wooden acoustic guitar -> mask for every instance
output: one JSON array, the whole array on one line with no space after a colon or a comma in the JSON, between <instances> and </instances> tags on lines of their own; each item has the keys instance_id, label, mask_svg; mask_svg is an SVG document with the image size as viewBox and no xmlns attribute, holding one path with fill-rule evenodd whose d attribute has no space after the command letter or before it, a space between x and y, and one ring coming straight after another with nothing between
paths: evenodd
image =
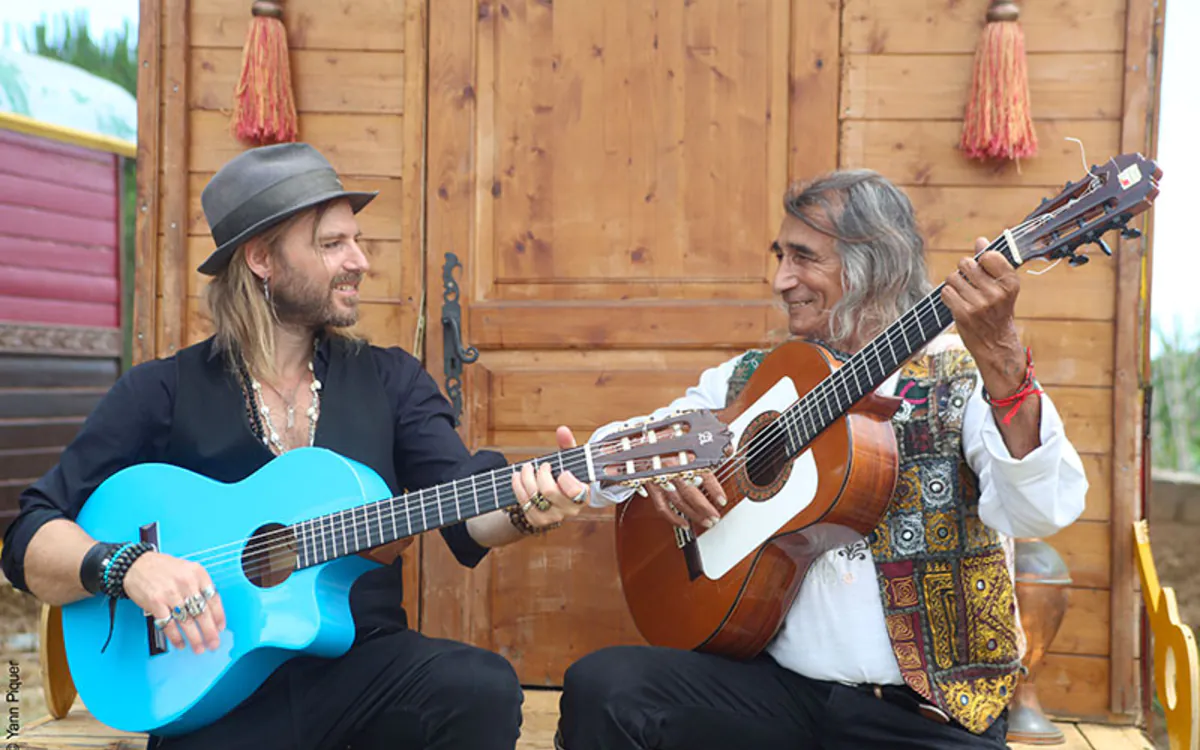
<instances>
[{"instance_id":1,"label":"wooden acoustic guitar","mask_svg":"<svg viewBox=\"0 0 1200 750\"><path fill-rule=\"evenodd\" d=\"M828 347L805 341L789 341L766 356L739 397L717 416L731 428L736 449L714 472L728 500L715 527L695 533L669 524L647 499L636 495L618 507L615 520L618 562L626 603L642 636L651 644L749 658L765 648L779 629L813 561L823 553L858 540L873 531L889 504L897 479L898 453L891 419L901 400L876 394L877 388L954 321L941 299L942 284L852 356L842 359ZM1089 256L1074 252L1082 245L1097 244L1110 255L1101 235L1118 228L1128 238L1139 234L1126 223L1149 207L1158 193L1159 167L1139 154L1126 154L1090 171L988 245L1018 267L1035 259L1067 259L1073 266L1085 263Z\"/></svg>"}]
</instances>

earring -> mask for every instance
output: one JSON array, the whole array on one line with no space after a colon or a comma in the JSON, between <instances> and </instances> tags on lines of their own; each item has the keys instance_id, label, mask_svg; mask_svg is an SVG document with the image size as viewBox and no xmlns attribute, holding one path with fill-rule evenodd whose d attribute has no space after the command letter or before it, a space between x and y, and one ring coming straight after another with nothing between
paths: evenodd
<instances>
[{"instance_id":1,"label":"earring","mask_svg":"<svg viewBox=\"0 0 1200 750\"><path fill-rule=\"evenodd\" d=\"M264 276L263 279L263 290L265 298L270 303L271 296L268 282L269 282L268 277Z\"/></svg>"}]
</instances>

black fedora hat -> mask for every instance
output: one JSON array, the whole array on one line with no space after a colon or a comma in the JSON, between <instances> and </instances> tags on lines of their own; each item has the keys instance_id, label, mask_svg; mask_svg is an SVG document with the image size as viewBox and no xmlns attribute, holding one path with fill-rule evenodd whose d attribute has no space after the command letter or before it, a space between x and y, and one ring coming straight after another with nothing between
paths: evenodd
<instances>
[{"instance_id":1,"label":"black fedora hat","mask_svg":"<svg viewBox=\"0 0 1200 750\"><path fill-rule=\"evenodd\" d=\"M297 213L333 199L346 198L356 214L379 193L347 191L327 159L308 143L286 143L250 149L240 154L220 169L204 188L200 200L217 249L198 267L199 272L215 276L226 267L235 249L254 236Z\"/></svg>"}]
</instances>

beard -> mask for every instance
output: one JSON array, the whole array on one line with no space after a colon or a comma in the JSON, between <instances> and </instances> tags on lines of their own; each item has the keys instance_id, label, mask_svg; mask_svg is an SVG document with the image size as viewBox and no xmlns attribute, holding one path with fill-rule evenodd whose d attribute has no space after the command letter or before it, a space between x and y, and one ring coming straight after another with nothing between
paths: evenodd
<instances>
[{"instance_id":1,"label":"beard","mask_svg":"<svg viewBox=\"0 0 1200 750\"><path fill-rule=\"evenodd\" d=\"M336 304L334 298L334 288L340 284L357 283L361 278L361 274L344 274L336 276L328 285L303 277L288 267L279 277L275 284L271 295L277 317L281 323L308 327L313 329L327 327L348 327L356 324L359 316L357 299L348 300L348 307Z\"/></svg>"}]
</instances>

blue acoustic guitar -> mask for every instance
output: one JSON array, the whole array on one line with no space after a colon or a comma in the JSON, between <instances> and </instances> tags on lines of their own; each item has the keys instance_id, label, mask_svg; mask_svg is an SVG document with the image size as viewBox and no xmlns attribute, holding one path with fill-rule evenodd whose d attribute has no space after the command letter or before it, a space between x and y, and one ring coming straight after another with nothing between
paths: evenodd
<instances>
[{"instance_id":1,"label":"blue acoustic guitar","mask_svg":"<svg viewBox=\"0 0 1200 750\"><path fill-rule=\"evenodd\" d=\"M191 732L222 717L256 690L277 667L294 656L336 657L348 651L355 635L349 604L349 588L361 574L379 565L356 553L517 503L508 467L394 497L384 481L369 467L322 448L300 448L281 455L239 483L220 483L168 464L140 464L115 473L95 490L76 520L93 538L146 540L163 553L204 564L222 598L227 624L218 649L198 654L171 646L148 614L128 599L117 600L110 640L110 601L99 595L63 607L62 624L69 667L80 696L95 718L116 729L170 736ZM676 414L614 433L603 442L566 450L535 460L550 464L556 475L567 469L582 481L634 485L648 479L687 478L724 460L732 435L711 413L699 411Z\"/></svg>"}]
</instances>

